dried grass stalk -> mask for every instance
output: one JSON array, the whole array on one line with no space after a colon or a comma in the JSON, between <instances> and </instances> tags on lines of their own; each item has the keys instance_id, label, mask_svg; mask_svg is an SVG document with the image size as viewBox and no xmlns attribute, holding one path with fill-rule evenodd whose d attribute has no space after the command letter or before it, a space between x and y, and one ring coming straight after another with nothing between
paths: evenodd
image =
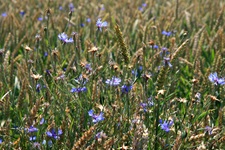
<instances>
[{"instance_id":1,"label":"dried grass stalk","mask_svg":"<svg viewBox=\"0 0 225 150\"><path fill-rule=\"evenodd\" d=\"M93 132L96 128L96 125L93 126L83 134L81 138L75 143L74 144L73 148L71 149L74 150L78 150L82 149L82 148L85 144L92 136Z\"/></svg>"}]
</instances>

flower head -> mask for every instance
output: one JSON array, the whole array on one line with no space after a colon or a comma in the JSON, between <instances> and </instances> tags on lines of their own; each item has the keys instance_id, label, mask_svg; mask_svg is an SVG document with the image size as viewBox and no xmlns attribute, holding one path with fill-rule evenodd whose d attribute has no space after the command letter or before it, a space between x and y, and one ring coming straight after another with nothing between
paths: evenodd
<instances>
[{"instance_id":1,"label":"flower head","mask_svg":"<svg viewBox=\"0 0 225 150\"><path fill-rule=\"evenodd\" d=\"M162 30L162 34L166 36L168 36L172 35L172 32L170 31L168 32L164 30L163 32Z\"/></svg>"},{"instance_id":2,"label":"flower head","mask_svg":"<svg viewBox=\"0 0 225 150\"><path fill-rule=\"evenodd\" d=\"M140 105L144 112L147 112L148 107L150 107L154 105L154 103L152 97L152 96L148 98L147 101L148 102L144 102L140 103Z\"/></svg>"},{"instance_id":3,"label":"flower head","mask_svg":"<svg viewBox=\"0 0 225 150\"><path fill-rule=\"evenodd\" d=\"M169 57L165 57L163 58L164 62L163 62L165 66L173 67L172 66L172 64L170 62L170 58Z\"/></svg>"},{"instance_id":4,"label":"flower head","mask_svg":"<svg viewBox=\"0 0 225 150\"><path fill-rule=\"evenodd\" d=\"M26 130L30 133L39 131L38 130L38 129L32 126L31 126Z\"/></svg>"},{"instance_id":5,"label":"flower head","mask_svg":"<svg viewBox=\"0 0 225 150\"><path fill-rule=\"evenodd\" d=\"M141 3L143 4L139 7L138 8L139 11L143 12L145 7L148 5L145 3Z\"/></svg>"},{"instance_id":6,"label":"flower head","mask_svg":"<svg viewBox=\"0 0 225 150\"><path fill-rule=\"evenodd\" d=\"M72 4L74 3L70 3L69 6L70 11L74 11L75 9L74 5Z\"/></svg>"},{"instance_id":7,"label":"flower head","mask_svg":"<svg viewBox=\"0 0 225 150\"><path fill-rule=\"evenodd\" d=\"M29 139L31 141L35 141L36 140L36 136L30 136Z\"/></svg>"},{"instance_id":8,"label":"flower head","mask_svg":"<svg viewBox=\"0 0 225 150\"><path fill-rule=\"evenodd\" d=\"M43 17L39 17L38 20L39 21L43 21Z\"/></svg>"},{"instance_id":9,"label":"flower head","mask_svg":"<svg viewBox=\"0 0 225 150\"><path fill-rule=\"evenodd\" d=\"M225 79L223 78L218 78L216 71L215 73L211 73L208 78L209 78L210 81L216 85L224 85L225 83Z\"/></svg>"},{"instance_id":10,"label":"flower head","mask_svg":"<svg viewBox=\"0 0 225 150\"><path fill-rule=\"evenodd\" d=\"M158 49L160 47L157 45L153 45L154 50L155 49Z\"/></svg>"},{"instance_id":11,"label":"flower head","mask_svg":"<svg viewBox=\"0 0 225 150\"><path fill-rule=\"evenodd\" d=\"M64 43L73 43L74 42L73 38L68 38L67 34L65 34L64 32L60 34L59 33L58 38Z\"/></svg>"},{"instance_id":12,"label":"flower head","mask_svg":"<svg viewBox=\"0 0 225 150\"><path fill-rule=\"evenodd\" d=\"M111 81L110 79L108 79L104 82L107 84L108 84L112 86L116 86L120 84L121 80L121 79L116 77L112 77Z\"/></svg>"},{"instance_id":13,"label":"flower head","mask_svg":"<svg viewBox=\"0 0 225 150\"><path fill-rule=\"evenodd\" d=\"M89 111L88 112L89 116L92 117L93 121L93 123L97 123L104 120L104 115L103 117L104 113L102 112L98 115L94 114L94 110L92 109Z\"/></svg>"},{"instance_id":14,"label":"flower head","mask_svg":"<svg viewBox=\"0 0 225 150\"><path fill-rule=\"evenodd\" d=\"M99 18L96 23L96 25L98 28L98 30L102 31L102 27L107 27L108 23L106 21L102 22L100 18Z\"/></svg>"},{"instance_id":15,"label":"flower head","mask_svg":"<svg viewBox=\"0 0 225 150\"><path fill-rule=\"evenodd\" d=\"M92 71L91 64L87 64L84 66L87 71Z\"/></svg>"},{"instance_id":16,"label":"flower head","mask_svg":"<svg viewBox=\"0 0 225 150\"><path fill-rule=\"evenodd\" d=\"M78 88L72 88L70 92L72 93L77 92L75 93L86 92L87 90L87 88L85 87L82 87Z\"/></svg>"},{"instance_id":17,"label":"flower head","mask_svg":"<svg viewBox=\"0 0 225 150\"><path fill-rule=\"evenodd\" d=\"M205 129L206 134L207 133L207 131L210 136L212 134L212 130L213 128L209 126L206 126Z\"/></svg>"},{"instance_id":18,"label":"flower head","mask_svg":"<svg viewBox=\"0 0 225 150\"><path fill-rule=\"evenodd\" d=\"M92 19L88 18L87 17L86 22L90 23L92 21L90 20Z\"/></svg>"},{"instance_id":19,"label":"flower head","mask_svg":"<svg viewBox=\"0 0 225 150\"><path fill-rule=\"evenodd\" d=\"M164 121L163 123L161 119L160 118L160 123L161 129L165 131L165 132L169 132L170 130L170 128L173 124L173 120L169 121Z\"/></svg>"},{"instance_id":20,"label":"flower head","mask_svg":"<svg viewBox=\"0 0 225 150\"><path fill-rule=\"evenodd\" d=\"M46 132L46 133L48 137L51 137L55 139L59 139L60 137L61 134L62 136L62 132L63 133L61 129L57 129L59 130L57 131L53 128L51 129L49 129L51 130Z\"/></svg>"},{"instance_id":21,"label":"flower head","mask_svg":"<svg viewBox=\"0 0 225 150\"><path fill-rule=\"evenodd\" d=\"M127 94L130 90L131 92L132 86L133 85L124 85L121 87L122 93L123 93Z\"/></svg>"},{"instance_id":22,"label":"flower head","mask_svg":"<svg viewBox=\"0 0 225 150\"><path fill-rule=\"evenodd\" d=\"M45 119L43 118L41 118L40 123L41 126L45 121Z\"/></svg>"},{"instance_id":23,"label":"flower head","mask_svg":"<svg viewBox=\"0 0 225 150\"><path fill-rule=\"evenodd\" d=\"M18 13L23 17L24 16L26 12L22 10Z\"/></svg>"},{"instance_id":24,"label":"flower head","mask_svg":"<svg viewBox=\"0 0 225 150\"><path fill-rule=\"evenodd\" d=\"M6 17L7 15L7 13L5 12L1 14L2 17Z\"/></svg>"},{"instance_id":25,"label":"flower head","mask_svg":"<svg viewBox=\"0 0 225 150\"><path fill-rule=\"evenodd\" d=\"M40 93L41 87L40 83L39 85L38 83L36 86L36 92Z\"/></svg>"}]
</instances>

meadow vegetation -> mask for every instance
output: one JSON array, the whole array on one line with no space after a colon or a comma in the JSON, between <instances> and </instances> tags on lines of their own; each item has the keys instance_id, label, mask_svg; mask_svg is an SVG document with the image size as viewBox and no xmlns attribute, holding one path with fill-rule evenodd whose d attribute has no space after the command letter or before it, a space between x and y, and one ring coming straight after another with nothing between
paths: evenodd
<instances>
[{"instance_id":1,"label":"meadow vegetation","mask_svg":"<svg viewBox=\"0 0 225 150\"><path fill-rule=\"evenodd\" d=\"M147 1L139 0L90 0L59 1L53 0L14 0L10 1L0 0L0 139L0 149L49 149L80 150L123 149L144 150L159 149L166 150L225 149L225 131L225 69L224 1L216 0L151 0Z\"/></svg>"}]
</instances>

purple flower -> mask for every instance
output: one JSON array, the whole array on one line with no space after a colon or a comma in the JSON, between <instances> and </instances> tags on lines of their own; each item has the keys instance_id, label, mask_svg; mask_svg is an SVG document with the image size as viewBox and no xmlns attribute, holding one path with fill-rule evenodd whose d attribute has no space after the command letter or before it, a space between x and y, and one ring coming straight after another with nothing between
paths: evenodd
<instances>
[{"instance_id":1,"label":"purple flower","mask_svg":"<svg viewBox=\"0 0 225 150\"><path fill-rule=\"evenodd\" d=\"M0 137L0 145L3 141Z\"/></svg>"},{"instance_id":2,"label":"purple flower","mask_svg":"<svg viewBox=\"0 0 225 150\"><path fill-rule=\"evenodd\" d=\"M29 133L36 132L38 131L38 129L32 126L31 126L27 129Z\"/></svg>"},{"instance_id":3,"label":"purple flower","mask_svg":"<svg viewBox=\"0 0 225 150\"><path fill-rule=\"evenodd\" d=\"M43 21L43 17L39 17L38 20L39 21Z\"/></svg>"},{"instance_id":4,"label":"purple flower","mask_svg":"<svg viewBox=\"0 0 225 150\"><path fill-rule=\"evenodd\" d=\"M121 80L121 79L116 77L112 77L111 81L110 79L108 79L104 82L107 84L108 84L112 86L116 86L120 84Z\"/></svg>"},{"instance_id":5,"label":"purple flower","mask_svg":"<svg viewBox=\"0 0 225 150\"><path fill-rule=\"evenodd\" d=\"M40 83L39 85L38 83L36 86L36 92L40 93L41 87Z\"/></svg>"},{"instance_id":6,"label":"purple flower","mask_svg":"<svg viewBox=\"0 0 225 150\"><path fill-rule=\"evenodd\" d=\"M172 64L170 62L170 58L166 57L163 58L164 62L164 65L167 66L172 67Z\"/></svg>"},{"instance_id":7,"label":"purple flower","mask_svg":"<svg viewBox=\"0 0 225 150\"><path fill-rule=\"evenodd\" d=\"M40 125L42 125L44 123L45 119L43 117L40 121Z\"/></svg>"},{"instance_id":8,"label":"purple flower","mask_svg":"<svg viewBox=\"0 0 225 150\"><path fill-rule=\"evenodd\" d=\"M75 82L79 84L84 85L88 82L88 79L87 78L83 78L83 75L81 73L80 75L76 80L75 78ZM89 69L90 69L90 68L89 67Z\"/></svg>"},{"instance_id":9,"label":"purple flower","mask_svg":"<svg viewBox=\"0 0 225 150\"><path fill-rule=\"evenodd\" d=\"M140 105L144 111L145 112L147 112L147 108L150 107L152 107L154 104L152 97L152 96L148 98L146 103L141 103Z\"/></svg>"},{"instance_id":10,"label":"purple flower","mask_svg":"<svg viewBox=\"0 0 225 150\"><path fill-rule=\"evenodd\" d=\"M209 78L210 81L216 85L224 85L225 83L225 79L223 78L218 78L216 71L215 73L211 73L208 78Z\"/></svg>"},{"instance_id":11,"label":"purple flower","mask_svg":"<svg viewBox=\"0 0 225 150\"><path fill-rule=\"evenodd\" d=\"M32 147L35 149L41 149L41 147L40 143L36 142L34 142Z\"/></svg>"},{"instance_id":12,"label":"purple flower","mask_svg":"<svg viewBox=\"0 0 225 150\"><path fill-rule=\"evenodd\" d=\"M55 139L59 139L61 137L59 136L63 134L63 133L61 129L57 129L59 130L57 132L53 127L51 130L46 132L47 136Z\"/></svg>"},{"instance_id":13,"label":"purple flower","mask_svg":"<svg viewBox=\"0 0 225 150\"><path fill-rule=\"evenodd\" d=\"M74 11L75 9L73 3L70 3L69 6L70 11Z\"/></svg>"},{"instance_id":14,"label":"purple flower","mask_svg":"<svg viewBox=\"0 0 225 150\"><path fill-rule=\"evenodd\" d=\"M162 47L161 50L160 55L161 57L165 56L169 54L168 48L164 47Z\"/></svg>"},{"instance_id":15,"label":"purple flower","mask_svg":"<svg viewBox=\"0 0 225 150\"><path fill-rule=\"evenodd\" d=\"M158 45L154 45L153 47L154 49L158 49L160 47Z\"/></svg>"},{"instance_id":16,"label":"purple flower","mask_svg":"<svg viewBox=\"0 0 225 150\"><path fill-rule=\"evenodd\" d=\"M100 18L99 18L96 23L96 25L98 28L98 30L102 31L102 27L107 27L108 23L106 21L102 22Z\"/></svg>"},{"instance_id":17,"label":"purple flower","mask_svg":"<svg viewBox=\"0 0 225 150\"><path fill-rule=\"evenodd\" d=\"M36 140L36 136L30 136L29 139L31 141L35 141Z\"/></svg>"},{"instance_id":18,"label":"purple flower","mask_svg":"<svg viewBox=\"0 0 225 150\"><path fill-rule=\"evenodd\" d=\"M1 14L2 17L6 17L7 15L7 13L5 12Z\"/></svg>"},{"instance_id":19,"label":"purple flower","mask_svg":"<svg viewBox=\"0 0 225 150\"><path fill-rule=\"evenodd\" d=\"M97 139L107 138L106 134L102 131L100 132L98 132L95 136L96 140Z\"/></svg>"},{"instance_id":20,"label":"purple flower","mask_svg":"<svg viewBox=\"0 0 225 150\"><path fill-rule=\"evenodd\" d=\"M70 92L72 93L77 92L75 93L86 92L87 90L87 88L85 87L82 87L78 88L72 88Z\"/></svg>"},{"instance_id":21,"label":"purple flower","mask_svg":"<svg viewBox=\"0 0 225 150\"><path fill-rule=\"evenodd\" d=\"M132 89L132 85L124 85L121 87L122 93L128 94L127 93Z\"/></svg>"},{"instance_id":22,"label":"purple flower","mask_svg":"<svg viewBox=\"0 0 225 150\"><path fill-rule=\"evenodd\" d=\"M173 120L169 121L164 121L163 124L161 119L160 118L160 123L161 129L165 131L165 132L169 132L170 130L170 128L173 124Z\"/></svg>"},{"instance_id":23,"label":"purple flower","mask_svg":"<svg viewBox=\"0 0 225 150\"><path fill-rule=\"evenodd\" d=\"M48 52L44 52L44 57L47 57L48 56Z\"/></svg>"},{"instance_id":24,"label":"purple flower","mask_svg":"<svg viewBox=\"0 0 225 150\"><path fill-rule=\"evenodd\" d=\"M140 103L141 108L145 111L143 112L147 112L147 110L148 104L146 103Z\"/></svg>"},{"instance_id":25,"label":"purple flower","mask_svg":"<svg viewBox=\"0 0 225 150\"><path fill-rule=\"evenodd\" d=\"M86 25L83 23L81 23L80 26L83 27Z\"/></svg>"},{"instance_id":26,"label":"purple flower","mask_svg":"<svg viewBox=\"0 0 225 150\"><path fill-rule=\"evenodd\" d=\"M135 75L136 76L140 74L143 69L142 65L141 67L140 65L137 70L133 70L131 71L132 75Z\"/></svg>"},{"instance_id":27,"label":"purple flower","mask_svg":"<svg viewBox=\"0 0 225 150\"><path fill-rule=\"evenodd\" d=\"M148 5L146 3L142 3L142 4L139 8L138 6L139 11L143 12L145 7Z\"/></svg>"},{"instance_id":28,"label":"purple flower","mask_svg":"<svg viewBox=\"0 0 225 150\"><path fill-rule=\"evenodd\" d=\"M21 11L19 12L22 17L25 15L25 11Z\"/></svg>"},{"instance_id":29,"label":"purple flower","mask_svg":"<svg viewBox=\"0 0 225 150\"><path fill-rule=\"evenodd\" d=\"M93 121L93 123L97 123L104 120L104 115L103 117L104 113L102 112L98 115L94 114L94 110L90 109L92 110L88 111L89 116L92 117Z\"/></svg>"},{"instance_id":30,"label":"purple flower","mask_svg":"<svg viewBox=\"0 0 225 150\"><path fill-rule=\"evenodd\" d=\"M67 34L65 34L64 32L60 34L59 33L58 38L64 43L73 43L74 42L73 38L68 38Z\"/></svg>"},{"instance_id":31,"label":"purple flower","mask_svg":"<svg viewBox=\"0 0 225 150\"><path fill-rule=\"evenodd\" d=\"M85 20L89 23L92 21L90 20L92 19L88 18Z\"/></svg>"},{"instance_id":32,"label":"purple flower","mask_svg":"<svg viewBox=\"0 0 225 150\"><path fill-rule=\"evenodd\" d=\"M86 70L91 71L92 71L91 65L90 64L86 64L85 67Z\"/></svg>"},{"instance_id":33,"label":"purple flower","mask_svg":"<svg viewBox=\"0 0 225 150\"><path fill-rule=\"evenodd\" d=\"M206 134L208 132L209 135L213 134L212 133L212 129L214 128L207 126L206 125L205 130Z\"/></svg>"},{"instance_id":34,"label":"purple flower","mask_svg":"<svg viewBox=\"0 0 225 150\"><path fill-rule=\"evenodd\" d=\"M164 30L163 32L162 30L162 34L166 36L168 36L172 35L172 32L168 31L170 32L168 32Z\"/></svg>"},{"instance_id":35,"label":"purple flower","mask_svg":"<svg viewBox=\"0 0 225 150\"><path fill-rule=\"evenodd\" d=\"M63 8L62 6L61 6L59 6L59 10L61 10L62 12Z\"/></svg>"}]
</instances>

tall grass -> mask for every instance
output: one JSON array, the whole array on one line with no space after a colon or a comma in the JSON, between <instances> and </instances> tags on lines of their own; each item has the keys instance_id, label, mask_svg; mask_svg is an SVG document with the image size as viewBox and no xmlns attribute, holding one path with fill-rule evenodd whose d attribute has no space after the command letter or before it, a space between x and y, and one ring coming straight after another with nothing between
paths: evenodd
<instances>
[{"instance_id":1,"label":"tall grass","mask_svg":"<svg viewBox=\"0 0 225 150\"><path fill-rule=\"evenodd\" d=\"M150 149L224 149L224 126L225 94L224 82L225 78L224 19L224 2L217 0L213 1L209 0L202 1L198 0L146 1L137 0L133 1L84 0L74 1L49 1L38 0L8 1L0 0L0 7L0 107L0 149L7 149ZM60 40L62 33L66 33L68 37ZM101 23L96 25L97 19L101 19Z\"/></svg>"}]
</instances>

